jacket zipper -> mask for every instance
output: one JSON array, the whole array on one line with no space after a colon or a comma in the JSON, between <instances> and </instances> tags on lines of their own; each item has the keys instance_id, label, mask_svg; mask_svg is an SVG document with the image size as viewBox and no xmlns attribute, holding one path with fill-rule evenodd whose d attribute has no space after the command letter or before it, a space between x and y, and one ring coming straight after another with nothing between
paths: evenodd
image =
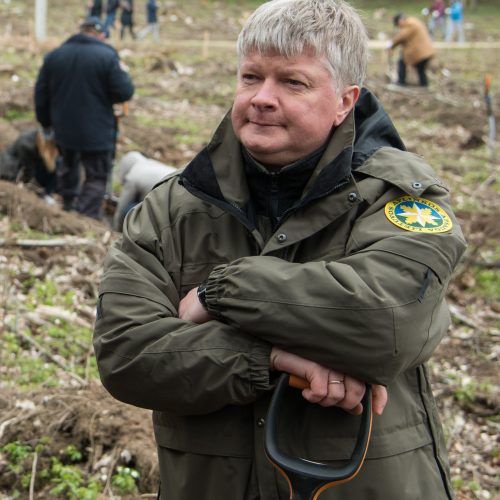
<instances>
[{"instance_id":1,"label":"jacket zipper","mask_svg":"<svg viewBox=\"0 0 500 500\"><path fill-rule=\"evenodd\" d=\"M271 176L270 208L270 214L273 228L277 228L280 225L282 217L279 216L279 199L278 195L279 191L278 184L278 178L276 173L272 173Z\"/></svg>"}]
</instances>

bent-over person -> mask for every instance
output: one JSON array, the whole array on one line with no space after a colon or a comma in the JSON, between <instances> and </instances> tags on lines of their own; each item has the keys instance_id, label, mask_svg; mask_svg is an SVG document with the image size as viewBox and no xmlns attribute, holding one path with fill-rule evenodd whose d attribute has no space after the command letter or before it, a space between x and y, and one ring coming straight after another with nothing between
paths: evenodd
<instances>
[{"instance_id":1,"label":"bent-over person","mask_svg":"<svg viewBox=\"0 0 500 500\"><path fill-rule=\"evenodd\" d=\"M115 230L121 231L125 217L131 208L132 208L144 199L147 194L154 186L158 182L168 175L176 171L175 167L164 164L151 158L148 158L138 151L130 151L123 156L118 163L118 179L121 185L121 190L116 209L113 224Z\"/></svg>"},{"instance_id":2,"label":"bent-over person","mask_svg":"<svg viewBox=\"0 0 500 500\"><path fill-rule=\"evenodd\" d=\"M417 73L420 87L428 87L428 79L426 69L429 62L435 54L435 51L431 37L424 23L415 17L409 17L402 13L395 15L393 21L394 26L399 28L398 32L389 43L388 49L391 50L398 46L401 46L401 55L398 61L398 84L403 86L407 84L407 66L413 66Z\"/></svg>"}]
</instances>

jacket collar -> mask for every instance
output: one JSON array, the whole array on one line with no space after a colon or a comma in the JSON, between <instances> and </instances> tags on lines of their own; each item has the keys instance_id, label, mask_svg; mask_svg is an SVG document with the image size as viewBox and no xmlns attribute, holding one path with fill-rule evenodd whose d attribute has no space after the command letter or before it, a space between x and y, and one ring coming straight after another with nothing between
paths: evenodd
<instances>
[{"instance_id":1,"label":"jacket collar","mask_svg":"<svg viewBox=\"0 0 500 500\"><path fill-rule=\"evenodd\" d=\"M391 147L402 150L407 150L395 127L379 100L367 89L363 88L355 108L354 116L355 122L356 136L353 151L352 169L356 169L368 159L374 152L383 147Z\"/></svg>"},{"instance_id":2,"label":"jacket collar","mask_svg":"<svg viewBox=\"0 0 500 500\"><path fill-rule=\"evenodd\" d=\"M91 44L97 44L106 46L111 48L111 46L94 36L81 33L77 33L69 38L63 43L68 44L68 43Z\"/></svg>"}]
</instances>

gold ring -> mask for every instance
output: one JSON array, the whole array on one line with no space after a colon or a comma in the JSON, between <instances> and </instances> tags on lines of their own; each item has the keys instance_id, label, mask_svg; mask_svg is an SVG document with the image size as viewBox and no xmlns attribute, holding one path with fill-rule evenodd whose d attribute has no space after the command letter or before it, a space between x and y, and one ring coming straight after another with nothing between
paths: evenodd
<instances>
[{"instance_id":1,"label":"gold ring","mask_svg":"<svg viewBox=\"0 0 500 500\"><path fill-rule=\"evenodd\" d=\"M343 381L341 380L332 380L328 381L328 384L343 384Z\"/></svg>"}]
</instances>

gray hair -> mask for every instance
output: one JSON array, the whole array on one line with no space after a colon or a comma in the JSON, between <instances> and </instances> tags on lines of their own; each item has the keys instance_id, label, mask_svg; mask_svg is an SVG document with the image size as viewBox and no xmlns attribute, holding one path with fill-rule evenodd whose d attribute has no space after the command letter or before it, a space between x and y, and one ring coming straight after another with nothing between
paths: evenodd
<instances>
[{"instance_id":1,"label":"gray hair","mask_svg":"<svg viewBox=\"0 0 500 500\"><path fill-rule=\"evenodd\" d=\"M276 51L280 54L289 57L300 55L306 50L312 50L314 55L325 59L326 66L332 76L334 85L338 91L352 84L362 86L365 79L368 56L368 38L366 29L357 11L344 0L271 0L258 7L246 22L238 38L237 45L238 61L255 51L261 54L266 54Z\"/></svg>"}]
</instances>

